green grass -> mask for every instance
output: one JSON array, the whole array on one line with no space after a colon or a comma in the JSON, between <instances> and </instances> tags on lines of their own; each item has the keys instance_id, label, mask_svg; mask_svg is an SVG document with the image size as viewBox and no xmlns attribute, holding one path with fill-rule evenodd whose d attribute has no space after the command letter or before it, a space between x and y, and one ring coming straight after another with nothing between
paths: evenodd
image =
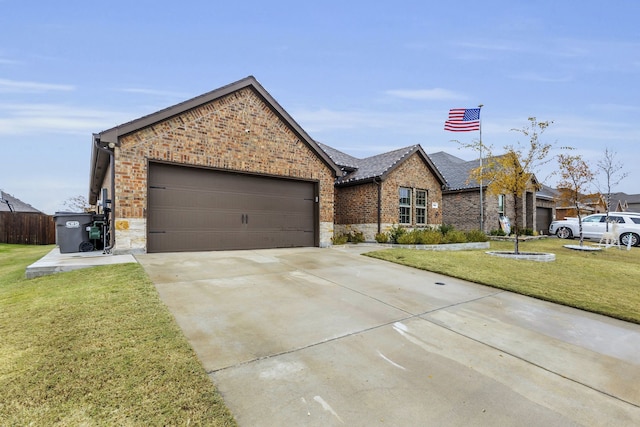
<instances>
[{"instance_id":1,"label":"green grass","mask_svg":"<svg viewBox=\"0 0 640 427\"><path fill-rule=\"evenodd\" d=\"M78 425L174 425L236 426L234 420L194 353L142 268L135 263L93 268L28 280L24 279L24 268L49 251L51 247L0 244L0 419L3 425L42 425L55 426Z\"/></svg>"},{"instance_id":2,"label":"green grass","mask_svg":"<svg viewBox=\"0 0 640 427\"><path fill-rule=\"evenodd\" d=\"M578 244L578 241L565 241L553 238L519 242L519 252L548 252L556 254L556 260L551 262L540 262L510 259L488 256L484 250L464 251L426 251L406 249L391 249L366 253L369 256L439 273L573 307L640 324L640 248L623 249L611 248L595 252L577 251L565 248L563 244ZM513 251L513 242L503 242L491 241L491 250Z\"/></svg>"}]
</instances>

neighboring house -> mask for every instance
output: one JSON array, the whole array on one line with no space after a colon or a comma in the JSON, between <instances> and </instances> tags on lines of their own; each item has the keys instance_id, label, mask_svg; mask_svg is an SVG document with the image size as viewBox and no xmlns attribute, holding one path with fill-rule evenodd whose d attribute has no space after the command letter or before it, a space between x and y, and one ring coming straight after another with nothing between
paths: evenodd
<instances>
[{"instance_id":1,"label":"neighboring house","mask_svg":"<svg viewBox=\"0 0 640 427\"><path fill-rule=\"evenodd\" d=\"M511 195L487 195L486 184L482 185L482 217L480 210L480 183L470 177L471 171L479 166L479 160L466 161L445 152L438 152L428 155L446 180L446 188L442 193L443 200L442 219L443 224L452 225L461 230L467 231L481 228L481 216L483 225L483 231L487 233L500 228L500 217L505 216L509 218L513 225L515 218L515 211ZM536 193L533 189L535 182L531 184L532 190L527 192L519 202L520 228L536 229Z\"/></svg>"},{"instance_id":2,"label":"neighboring house","mask_svg":"<svg viewBox=\"0 0 640 427\"><path fill-rule=\"evenodd\" d=\"M342 172L328 156L258 82L253 76L244 79L176 105L94 135L91 165L89 203L96 206L105 188L112 202L111 222L115 232L114 253L158 252L266 248L301 246L330 246L334 228L334 184Z\"/></svg>"},{"instance_id":3,"label":"neighboring house","mask_svg":"<svg viewBox=\"0 0 640 427\"><path fill-rule=\"evenodd\" d=\"M13 196L12 195L0 190L0 212L17 212L38 213L42 214L42 212L30 205Z\"/></svg>"},{"instance_id":4,"label":"neighboring house","mask_svg":"<svg viewBox=\"0 0 640 427\"><path fill-rule=\"evenodd\" d=\"M556 219L556 203L557 191L551 187L541 184L539 189L536 192L536 229L539 234L548 234L549 225L550 225L552 221Z\"/></svg>"},{"instance_id":5,"label":"neighboring house","mask_svg":"<svg viewBox=\"0 0 640 427\"><path fill-rule=\"evenodd\" d=\"M578 206L581 216L606 212L606 201L604 196L599 193L595 193L591 194L580 194L578 198L579 199ZM567 189L558 188L555 195L556 205L556 220L562 220L571 217L577 217L578 213L573 201L570 200L571 196Z\"/></svg>"},{"instance_id":6,"label":"neighboring house","mask_svg":"<svg viewBox=\"0 0 640 427\"><path fill-rule=\"evenodd\" d=\"M363 233L366 241L373 241L376 233L387 232L394 224L410 228L442 225L442 188L446 181L419 144L362 159L356 158L323 144L317 143L342 170L342 175L335 180L335 228L336 234L358 231Z\"/></svg>"},{"instance_id":7,"label":"neighboring house","mask_svg":"<svg viewBox=\"0 0 640 427\"><path fill-rule=\"evenodd\" d=\"M611 193L610 205L611 203L610 211L627 212L640 212L640 194L627 194L622 192Z\"/></svg>"}]
</instances>

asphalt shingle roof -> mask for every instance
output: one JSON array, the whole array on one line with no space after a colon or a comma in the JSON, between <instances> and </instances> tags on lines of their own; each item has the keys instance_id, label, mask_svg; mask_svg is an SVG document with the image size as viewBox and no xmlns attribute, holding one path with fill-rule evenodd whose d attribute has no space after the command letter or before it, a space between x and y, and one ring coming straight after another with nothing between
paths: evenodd
<instances>
[{"instance_id":1,"label":"asphalt shingle roof","mask_svg":"<svg viewBox=\"0 0 640 427\"><path fill-rule=\"evenodd\" d=\"M382 177L397 165L406 159L407 157L421 149L419 145L415 145L402 148L381 154L361 159L351 156L324 144L316 142L337 165L342 168L344 175L336 179L336 183L341 184L354 183L360 181L364 181L378 177Z\"/></svg>"},{"instance_id":2,"label":"asphalt shingle roof","mask_svg":"<svg viewBox=\"0 0 640 427\"><path fill-rule=\"evenodd\" d=\"M0 211L9 212L12 210L15 212L22 212L43 213L30 205L7 193L3 191L0 191L0 199L2 199L2 202L0 202ZM9 206L6 202L8 202L11 206L11 208Z\"/></svg>"},{"instance_id":3,"label":"asphalt shingle roof","mask_svg":"<svg viewBox=\"0 0 640 427\"><path fill-rule=\"evenodd\" d=\"M429 153L429 157L444 177L448 186L447 190L458 190L479 188L479 183L475 180L469 180L470 171L479 166L478 160L470 161L466 161L445 152Z\"/></svg>"}]
</instances>

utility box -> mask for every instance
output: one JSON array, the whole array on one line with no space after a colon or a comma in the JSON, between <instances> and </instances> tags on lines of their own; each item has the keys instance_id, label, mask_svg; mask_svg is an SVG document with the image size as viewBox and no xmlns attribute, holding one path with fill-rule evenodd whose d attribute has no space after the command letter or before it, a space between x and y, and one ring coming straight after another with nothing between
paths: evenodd
<instances>
[{"instance_id":1,"label":"utility box","mask_svg":"<svg viewBox=\"0 0 640 427\"><path fill-rule=\"evenodd\" d=\"M91 227L93 220L93 213L88 213L56 212L54 218L56 225L56 242L58 245L61 253L70 253L87 251L90 246L93 251L93 246L90 242L88 228Z\"/></svg>"}]
</instances>

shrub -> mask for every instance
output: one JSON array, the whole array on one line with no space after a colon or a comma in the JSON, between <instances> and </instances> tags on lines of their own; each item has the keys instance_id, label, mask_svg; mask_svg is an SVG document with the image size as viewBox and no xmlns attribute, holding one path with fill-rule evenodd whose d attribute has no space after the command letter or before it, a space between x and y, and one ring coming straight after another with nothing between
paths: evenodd
<instances>
[{"instance_id":1,"label":"shrub","mask_svg":"<svg viewBox=\"0 0 640 427\"><path fill-rule=\"evenodd\" d=\"M339 234L341 235L334 235L331 239L333 245L342 245L348 242L348 235L344 234Z\"/></svg>"},{"instance_id":2,"label":"shrub","mask_svg":"<svg viewBox=\"0 0 640 427\"><path fill-rule=\"evenodd\" d=\"M398 239L403 235L406 233L406 229L401 225L397 225L396 227L395 223L391 228L389 234L390 232L390 239L392 243L399 243Z\"/></svg>"},{"instance_id":3,"label":"shrub","mask_svg":"<svg viewBox=\"0 0 640 427\"><path fill-rule=\"evenodd\" d=\"M348 234L348 241L355 244L362 243L365 241L364 235L363 232L358 231L354 231Z\"/></svg>"},{"instance_id":4,"label":"shrub","mask_svg":"<svg viewBox=\"0 0 640 427\"><path fill-rule=\"evenodd\" d=\"M493 229L495 230L491 230L489 234L492 236L506 236L506 233L501 229Z\"/></svg>"},{"instance_id":5,"label":"shrub","mask_svg":"<svg viewBox=\"0 0 640 427\"><path fill-rule=\"evenodd\" d=\"M452 225L443 224L439 226L438 229L443 236L450 232L450 231L454 231L455 227Z\"/></svg>"},{"instance_id":6,"label":"shrub","mask_svg":"<svg viewBox=\"0 0 640 427\"><path fill-rule=\"evenodd\" d=\"M531 236L535 235L534 234L534 232L532 228L525 228L521 230L520 231L520 235Z\"/></svg>"},{"instance_id":7,"label":"shrub","mask_svg":"<svg viewBox=\"0 0 640 427\"><path fill-rule=\"evenodd\" d=\"M463 231L455 230L450 230L445 234L443 239L443 243L465 243L467 240L466 235Z\"/></svg>"},{"instance_id":8,"label":"shrub","mask_svg":"<svg viewBox=\"0 0 640 427\"><path fill-rule=\"evenodd\" d=\"M488 241L488 238L486 234L482 231L478 229L479 230L472 230L467 232L466 234L466 238L468 242L484 242Z\"/></svg>"},{"instance_id":9,"label":"shrub","mask_svg":"<svg viewBox=\"0 0 640 427\"><path fill-rule=\"evenodd\" d=\"M442 243L443 239L443 235L440 231L433 229L424 229L417 231L416 244L434 245Z\"/></svg>"},{"instance_id":10,"label":"shrub","mask_svg":"<svg viewBox=\"0 0 640 427\"><path fill-rule=\"evenodd\" d=\"M387 243L389 240L389 234L384 232L383 232L375 234L375 238L376 242L381 243Z\"/></svg>"},{"instance_id":11,"label":"shrub","mask_svg":"<svg viewBox=\"0 0 640 427\"><path fill-rule=\"evenodd\" d=\"M397 237L397 243L400 244L409 245L416 244L416 233L412 231L413 232L406 232Z\"/></svg>"}]
</instances>

